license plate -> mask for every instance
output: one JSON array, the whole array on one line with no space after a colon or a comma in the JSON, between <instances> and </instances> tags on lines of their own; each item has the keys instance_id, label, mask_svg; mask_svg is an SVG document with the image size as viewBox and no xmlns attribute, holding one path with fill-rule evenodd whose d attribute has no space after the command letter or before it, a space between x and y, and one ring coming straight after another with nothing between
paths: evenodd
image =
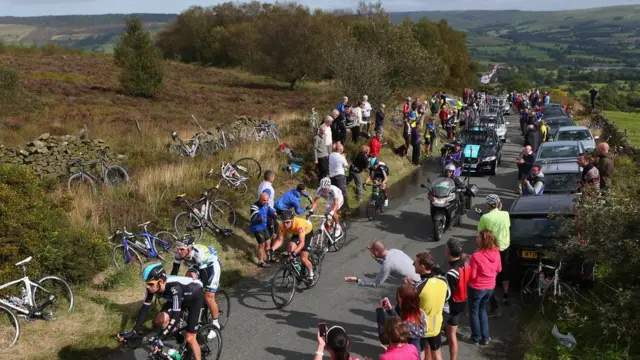
<instances>
[{"instance_id":1,"label":"license plate","mask_svg":"<svg viewBox=\"0 0 640 360\"><path fill-rule=\"evenodd\" d=\"M477 168L477 164L471 164L470 167L474 169Z\"/></svg>"},{"instance_id":2,"label":"license plate","mask_svg":"<svg viewBox=\"0 0 640 360\"><path fill-rule=\"evenodd\" d=\"M522 256L523 258L536 259L537 257L537 252L535 251L528 251L524 250L526 251L522 251Z\"/></svg>"}]
</instances>

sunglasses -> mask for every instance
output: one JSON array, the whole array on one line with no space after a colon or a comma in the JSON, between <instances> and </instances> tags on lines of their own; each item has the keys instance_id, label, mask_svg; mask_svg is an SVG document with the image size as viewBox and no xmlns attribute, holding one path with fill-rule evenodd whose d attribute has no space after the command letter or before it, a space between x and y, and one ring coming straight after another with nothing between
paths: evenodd
<instances>
[{"instance_id":1,"label":"sunglasses","mask_svg":"<svg viewBox=\"0 0 640 360\"><path fill-rule=\"evenodd\" d=\"M285 224L291 224L292 222L292 220L288 220L283 222Z\"/></svg>"},{"instance_id":2,"label":"sunglasses","mask_svg":"<svg viewBox=\"0 0 640 360\"><path fill-rule=\"evenodd\" d=\"M148 287L152 287L156 285L159 281L148 281L147 283L146 281L146 286Z\"/></svg>"}]
</instances>

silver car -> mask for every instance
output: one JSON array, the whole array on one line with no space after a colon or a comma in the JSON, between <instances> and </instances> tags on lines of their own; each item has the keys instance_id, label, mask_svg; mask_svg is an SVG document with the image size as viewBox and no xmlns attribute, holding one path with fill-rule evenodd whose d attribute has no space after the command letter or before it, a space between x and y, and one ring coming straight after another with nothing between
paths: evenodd
<instances>
[{"instance_id":1,"label":"silver car","mask_svg":"<svg viewBox=\"0 0 640 360\"><path fill-rule=\"evenodd\" d=\"M496 128L496 132L501 142L506 142L507 125L511 124L505 121L505 118L499 113L493 113L489 112L484 114L480 116L479 123L481 124L485 124L488 126L492 126Z\"/></svg>"},{"instance_id":2,"label":"silver car","mask_svg":"<svg viewBox=\"0 0 640 360\"><path fill-rule=\"evenodd\" d=\"M588 151L594 149L596 145L594 141L600 137L596 136L594 137L588 128L584 126L563 126L565 127L560 127L554 137L554 141L580 141L585 149Z\"/></svg>"},{"instance_id":3,"label":"silver car","mask_svg":"<svg viewBox=\"0 0 640 360\"><path fill-rule=\"evenodd\" d=\"M537 151L535 162L542 164L567 163L576 162L579 155L585 152L585 150L581 142L577 141L558 141L556 142L546 142L541 145Z\"/></svg>"},{"instance_id":4,"label":"silver car","mask_svg":"<svg viewBox=\"0 0 640 360\"><path fill-rule=\"evenodd\" d=\"M542 165L541 171L544 175L543 181L545 182L544 194L567 194L578 191L579 186L577 184L581 178L582 172L582 168L575 162L571 163L558 163Z\"/></svg>"}]
</instances>

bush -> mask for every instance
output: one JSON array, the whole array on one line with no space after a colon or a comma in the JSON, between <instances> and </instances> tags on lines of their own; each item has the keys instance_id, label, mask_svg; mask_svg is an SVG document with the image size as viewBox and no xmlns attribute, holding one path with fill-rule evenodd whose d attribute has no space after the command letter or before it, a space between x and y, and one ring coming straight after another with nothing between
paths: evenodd
<instances>
[{"instance_id":1,"label":"bush","mask_svg":"<svg viewBox=\"0 0 640 360\"><path fill-rule=\"evenodd\" d=\"M120 40L114 49L114 56L115 64L122 69L119 80L122 89L125 94L146 97L153 97L162 89L164 71L160 52L155 46L148 31L143 28L142 21L138 18L134 16L126 17L125 31Z\"/></svg>"},{"instance_id":2,"label":"bush","mask_svg":"<svg viewBox=\"0 0 640 360\"><path fill-rule=\"evenodd\" d=\"M33 256L34 260L29 264L30 275L36 277L48 274L54 274L65 278L70 282L79 283L91 280L95 274L104 269L108 263L110 246L107 241L94 233L80 229L74 229L63 209L63 204L57 203L47 196L45 187L30 169L20 166L0 166L0 281L5 282L21 275L20 269L14 267L15 263L29 256Z\"/></svg>"},{"instance_id":3,"label":"bush","mask_svg":"<svg viewBox=\"0 0 640 360\"><path fill-rule=\"evenodd\" d=\"M4 115L9 115L29 113L41 110L43 107L42 102L35 96L26 91L23 87L23 84L19 74L15 69L0 67L0 112Z\"/></svg>"}]
</instances>

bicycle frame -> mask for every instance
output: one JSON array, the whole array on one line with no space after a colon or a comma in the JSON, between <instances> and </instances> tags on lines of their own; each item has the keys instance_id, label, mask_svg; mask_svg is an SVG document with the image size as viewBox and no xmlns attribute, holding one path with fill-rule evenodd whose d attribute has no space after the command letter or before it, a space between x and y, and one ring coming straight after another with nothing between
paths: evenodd
<instances>
[{"instance_id":1,"label":"bicycle frame","mask_svg":"<svg viewBox=\"0 0 640 360\"><path fill-rule=\"evenodd\" d=\"M177 140L180 144L180 145L187 153L190 157L195 157L198 148L199 148L200 144L199 140L196 138L183 139L179 137L178 136ZM187 145L186 142L191 142L192 144L191 146Z\"/></svg>"},{"instance_id":2,"label":"bicycle frame","mask_svg":"<svg viewBox=\"0 0 640 360\"><path fill-rule=\"evenodd\" d=\"M329 245L334 245L335 241L329 232L326 228L327 217L324 215L311 215L308 219L315 218L322 218L319 228L320 228L322 235L327 237L330 243ZM336 223L335 218L332 218L333 224L334 227ZM324 242L320 245L324 246ZM343 235L340 236L344 236L344 233Z\"/></svg>"},{"instance_id":3,"label":"bicycle frame","mask_svg":"<svg viewBox=\"0 0 640 360\"><path fill-rule=\"evenodd\" d=\"M34 309L36 308L35 300L33 297L32 287L36 287L48 293L50 292L45 289L38 284L31 281L28 276L25 275L23 278L9 282L0 286L0 290L1 290L19 283L23 283L27 294L28 304L29 308ZM0 298L0 304L8 307L16 311L21 314L25 315L29 315L33 312L28 309L9 302L4 298Z\"/></svg>"}]
</instances>

